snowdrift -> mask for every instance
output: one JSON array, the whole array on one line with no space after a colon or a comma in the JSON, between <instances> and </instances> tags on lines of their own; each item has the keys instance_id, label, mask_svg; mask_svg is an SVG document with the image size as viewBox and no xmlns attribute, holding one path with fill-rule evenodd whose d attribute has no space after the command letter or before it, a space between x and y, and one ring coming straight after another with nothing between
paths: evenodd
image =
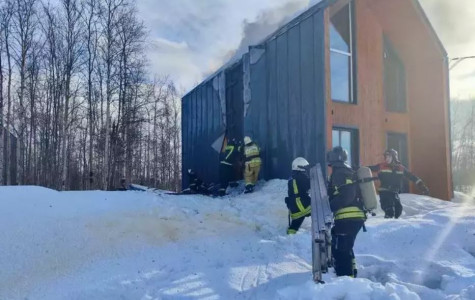
<instances>
[{"instance_id":1,"label":"snowdrift","mask_svg":"<svg viewBox=\"0 0 475 300\"><path fill-rule=\"evenodd\" d=\"M287 212L283 199L286 193L286 181L276 180L260 184L254 194L241 195L242 187L225 198L186 195L180 196L168 195L163 192L100 192L60 192L38 187L0 187L0 282L0 299L272 299L475 299L475 206L469 201L447 202L423 196L401 195L405 210L400 220L382 219L382 212L367 221L368 233L360 232L355 246L360 278L337 277L332 273L324 275L325 285L316 285L311 281L310 222L306 220L297 235L286 236Z\"/></svg>"}]
</instances>

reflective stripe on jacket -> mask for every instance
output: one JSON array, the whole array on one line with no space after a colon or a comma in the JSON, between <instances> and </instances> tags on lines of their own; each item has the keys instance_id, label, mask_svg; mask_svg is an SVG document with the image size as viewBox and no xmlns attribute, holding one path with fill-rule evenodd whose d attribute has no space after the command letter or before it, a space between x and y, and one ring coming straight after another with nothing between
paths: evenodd
<instances>
[{"instance_id":1,"label":"reflective stripe on jacket","mask_svg":"<svg viewBox=\"0 0 475 300\"><path fill-rule=\"evenodd\" d=\"M291 210L291 217L292 219L296 219L307 216L311 213L311 207L309 204L306 208L302 202L299 192L296 179L293 179L293 192L295 196L295 203L297 207L298 211L296 212L292 212Z\"/></svg>"},{"instance_id":2,"label":"reflective stripe on jacket","mask_svg":"<svg viewBox=\"0 0 475 300\"><path fill-rule=\"evenodd\" d=\"M260 151L260 150L256 143L252 143L247 145L244 147L244 154L246 163L250 163L251 166L256 166L261 164Z\"/></svg>"},{"instance_id":3,"label":"reflective stripe on jacket","mask_svg":"<svg viewBox=\"0 0 475 300\"><path fill-rule=\"evenodd\" d=\"M235 145L231 144L229 144L225 147L224 152L221 153L220 158L220 163L223 164L227 165L232 166L236 158L235 147Z\"/></svg>"},{"instance_id":4,"label":"reflective stripe on jacket","mask_svg":"<svg viewBox=\"0 0 475 300\"><path fill-rule=\"evenodd\" d=\"M351 207L347 207L337 210L334 215L334 220L351 219L366 219L365 213L358 207L354 206L349 206Z\"/></svg>"}]
</instances>

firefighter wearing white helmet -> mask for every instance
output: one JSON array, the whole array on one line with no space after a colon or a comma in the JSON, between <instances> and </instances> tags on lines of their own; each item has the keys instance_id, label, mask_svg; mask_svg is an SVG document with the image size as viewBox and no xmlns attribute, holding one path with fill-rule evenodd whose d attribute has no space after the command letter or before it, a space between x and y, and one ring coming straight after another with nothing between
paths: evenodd
<instances>
[{"instance_id":1,"label":"firefighter wearing white helmet","mask_svg":"<svg viewBox=\"0 0 475 300\"><path fill-rule=\"evenodd\" d=\"M292 162L292 176L288 182L288 195L285 199L286 204L289 211L291 223L289 219L289 226L287 230L287 234L295 234L299 229L306 217L310 216L311 212L311 199L309 194L310 186L310 180L308 172L309 163L305 158L299 157Z\"/></svg>"},{"instance_id":2,"label":"firefighter wearing white helmet","mask_svg":"<svg viewBox=\"0 0 475 300\"><path fill-rule=\"evenodd\" d=\"M253 192L254 188L259 176L260 169L262 162L260 156L260 150L258 146L249 136L244 136L244 157L245 161L244 166L244 177L246 186L245 187L245 193L249 193Z\"/></svg>"}]
</instances>

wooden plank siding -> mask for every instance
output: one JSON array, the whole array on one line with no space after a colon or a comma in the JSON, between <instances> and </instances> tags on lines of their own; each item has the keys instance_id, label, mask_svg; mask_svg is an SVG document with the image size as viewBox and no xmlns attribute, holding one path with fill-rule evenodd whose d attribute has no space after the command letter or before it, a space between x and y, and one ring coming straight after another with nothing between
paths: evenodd
<instances>
[{"instance_id":1,"label":"wooden plank siding","mask_svg":"<svg viewBox=\"0 0 475 300\"><path fill-rule=\"evenodd\" d=\"M359 128L360 159L361 165L375 164L383 160L382 154L386 146L387 132L394 132L406 134L408 139L409 168L424 180L431 190L431 196L447 200L452 199L452 192L448 108L448 73L444 51L434 38L432 31L414 0L356 0L354 6L356 49L357 87L356 98L357 104L349 104L334 102L331 98L329 34L330 8L326 8L325 19L326 66L327 140L328 149L333 144L331 131L333 126ZM407 113L386 112L384 94L384 70L383 57L384 35L390 40L405 66L407 91Z\"/></svg>"}]
</instances>

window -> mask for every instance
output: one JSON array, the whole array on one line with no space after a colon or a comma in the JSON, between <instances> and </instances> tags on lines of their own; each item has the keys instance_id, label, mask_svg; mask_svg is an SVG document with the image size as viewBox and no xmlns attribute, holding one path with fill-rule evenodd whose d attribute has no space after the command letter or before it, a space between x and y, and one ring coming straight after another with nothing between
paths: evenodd
<instances>
[{"instance_id":1,"label":"window","mask_svg":"<svg viewBox=\"0 0 475 300\"><path fill-rule=\"evenodd\" d=\"M357 129L337 128L333 128L332 133L332 147L340 146L345 149L348 153L348 163L354 166L359 166L359 142L358 131Z\"/></svg>"},{"instance_id":2,"label":"window","mask_svg":"<svg viewBox=\"0 0 475 300\"><path fill-rule=\"evenodd\" d=\"M406 82L405 69L404 65L387 38L384 38L384 51L383 55L384 61L384 87L386 110L392 112L406 112Z\"/></svg>"},{"instance_id":3,"label":"window","mask_svg":"<svg viewBox=\"0 0 475 300\"><path fill-rule=\"evenodd\" d=\"M355 103L354 90L354 78L353 74L354 70L353 61L353 45L352 22L352 6L350 2L331 16L330 23L330 59L331 81L331 94L332 100L350 103Z\"/></svg>"}]
</instances>

